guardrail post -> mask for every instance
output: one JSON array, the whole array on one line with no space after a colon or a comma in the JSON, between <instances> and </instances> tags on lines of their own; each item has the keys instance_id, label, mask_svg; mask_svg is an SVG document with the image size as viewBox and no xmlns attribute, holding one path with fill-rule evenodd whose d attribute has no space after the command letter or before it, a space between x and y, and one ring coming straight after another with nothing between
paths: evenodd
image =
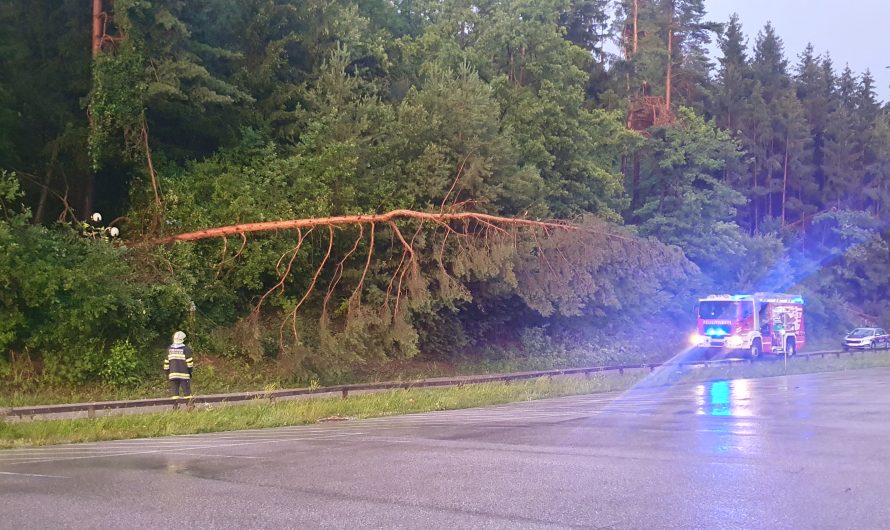
<instances>
[{"instance_id":1,"label":"guardrail post","mask_svg":"<svg viewBox=\"0 0 890 530\"><path fill-rule=\"evenodd\" d=\"M623 367L619 367L618 372L619 370L619 375L623 375L625 370Z\"/></svg>"},{"instance_id":2,"label":"guardrail post","mask_svg":"<svg viewBox=\"0 0 890 530\"><path fill-rule=\"evenodd\" d=\"M96 416L95 410L95 406L91 405L89 405L87 410L89 419L90 418L95 418Z\"/></svg>"},{"instance_id":3,"label":"guardrail post","mask_svg":"<svg viewBox=\"0 0 890 530\"><path fill-rule=\"evenodd\" d=\"M347 399L348 397L348 389L344 388L343 390L342 388L342 397L343 399Z\"/></svg>"}]
</instances>

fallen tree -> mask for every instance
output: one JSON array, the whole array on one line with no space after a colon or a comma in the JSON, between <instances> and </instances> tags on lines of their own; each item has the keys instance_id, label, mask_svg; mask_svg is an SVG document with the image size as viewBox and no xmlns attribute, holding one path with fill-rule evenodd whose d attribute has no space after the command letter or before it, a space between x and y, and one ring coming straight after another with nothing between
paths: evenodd
<instances>
[{"instance_id":1,"label":"fallen tree","mask_svg":"<svg viewBox=\"0 0 890 530\"><path fill-rule=\"evenodd\" d=\"M446 248L450 242L456 243L459 254L478 247L491 249L492 245L508 243L514 246L520 230L527 232L536 242L541 237L549 237L553 230L573 232L583 229L579 224L563 221L542 221L471 212L428 212L400 209L381 214L336 216L238 224L188 232L152 240L150 244L157 245L222 238L224 242L221 264L237 259L247 245L247 234L278 232L292 230L296 231L296 242L292 248L280 256L276 264L277 282L261 296L253 308L252 317L257 318L265 301L276 291L284 291L286 281L292 272L294 263L309 235L319 229L327 232L326 250L305 291L283 320L278 341L284 343L283 330L288 323L294 338L298 338L297 315L314 291L324 270L331 262L337 229L354 228L358 233L350 249L336 264L322 303L322 320L327 320L329 302L342 277L347 261L354 256L363 243L367 243L367 253L360 278L349 297L349 309L357 308L361 303L361 294L373 260L380 227L388 229L394 244L403 249L387 286L383 309L390 310L395 318L403 308L402 299L410 284L415 284L420 273L415 241L427 225L434 235L441 237L438 253L434 258L441 272L453 280L446 268ZM232 236L241 236L241 248L232 256L228 256L228 238ZM405 236L399 222L418 224L411 238Z\"/></svg>"},{"instance_id":2,"label":"fallen tree","mask_svg":"<svg viewBox=\"0 0 890 530\"><path fill-rule=\"evenodd\" d=\"M544 315L554 312L578 315L591 303L616 304L618 299L610 282L597 277L597 272L607 270L610 277L650 276L663 277L673 275L663 267L677 264L684 260L666 247L636 237L619 227L598 219L590 218L574 222L538 220L463 211L426 212L401 209L379 214L336 216L238 224L186 232L153 240L150 244L161 245L221 238L224 246L218 267L237 260L248 244L248 235L295 231L294 245L281 254L275 265L276 281L254 302L250 317L256 323L264 304L276 293L284 294L298 256L311 236L316 238L317 263L305 287L285 310L279 329L279 345L283 350L286 335L299 338L298 315L324 278L328 284L320 305L322 327L328 322L332 299L350 263L358 276L344 297L348 316L360 307L372 263L378 261L377 274L382 268L390 275L381 287L380 311L393 326L404 314L406 293L412 293L418 299L428 298L431 276L439 297L452 298L454 291L466 290L467 281L491 278L506 270L501 279L519 289L528 307ZM343 230L356 234L339 256L334 256L335 241ZM240 249L231 253L228 238L241 237ZM375 253L383 253L386 242L393 251L387 256L375 258ZM418 249L419 238L423 240L422 249Z\"/></svg>"}]
</instances>

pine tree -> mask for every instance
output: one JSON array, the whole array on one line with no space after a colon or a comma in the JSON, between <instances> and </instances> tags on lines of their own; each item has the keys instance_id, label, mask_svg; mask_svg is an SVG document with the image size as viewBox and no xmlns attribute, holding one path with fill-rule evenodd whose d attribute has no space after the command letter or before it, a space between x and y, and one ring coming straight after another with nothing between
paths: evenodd
<instances>
[{"instance_id":1,"label":"pine tree","mask_svg":"<svg viewBox=\"0 0 890 530\"><path fill-rule=\"evenodd\" d=\"M871 141L867 148L867 152L871 162L866 166L867 174L863 193L873 207L874 213L882 219L886 220L890 214L890 112L885 111L877 117L872 130Z\"/></svg>"},{"instance_id":2,"label":"pine tree","mask_svg":"<svg viewBox=\"0 0 890 530\"><path fill-rule=\"evenodd\" d=\"M751 231L756 231L760 223L763 199L769 192L763 173L771 155L770 146L773 139L772 116L769 105L764 99L762 86L759 81L754 81L751 94L748 98L742 125L742 143L750 157L750 179L739 187L744 190L749 200L750 207L750 216L748 224Z\"/></svg>"},{"instance_id":3,"label":"pine tree","mask_svg":"<svg viewBox=\"0 0 890 530\"><path fill-rule=\"evenodd\" d=\"M719 25L706 21L705 16L704 0L661 0L661 8L664 13L664 32L666 33L667 53L666 78L665 85L666 102L669 108L673 101L675 88L682 97L682 103L688 106L694 106L709 81L709 72L712 66L707 56L706 47L711 41L711 34L719 30Z\"/></svg>"},{"instance_id":4,"label":"pine tree","mask_svg":"<svg viewBox=\"0 0 890 530\"><path fill-rule=\"evenodd\" d=\"M808 213L801 199L805 190L812 191L814 186L811 180L812 168L810 162L812 158L812 138L810 134L811 127L806 120L806 113L794 90L789 88L779 101L779 114L778 118L780 130L783 134L784 154L782 164L781 206L780 213L781 225L785 225L787 219L786 210L790 210L799 215ZM791 196L794 200L788 201Z\"/></svg>"},{"instance_id":5,"label":"pine tree","mask_svg":"<svg viewBox=\"0 0 890 530\"><path fill-rule=\"evenodd\" d=\"M826 130L824 170L825 174L825 183L823 187L823 200L825 204L837 207L854 207L855 198L862 184L862 153L859 135L855 129L857 124L854 110L842 103L842 97L828 116L828 124Z\"/></svg>"},{"instance_id":6,"label":"pine tree","mask_svg":"<svg viewBox=\"0 0 890 530\"><path fill-rule=\"evenodd\" d=\"M566 29L565 38L574 44L588 51L600 63L604 60L605 56L604 46L607 42L609 35L608 27L609 15L607 11L610 0L571 0L568 6L560 13L559 24Z\"/></svg>"},{"instance_id":7,"label":"pine tree","mask_svg":"<svg viewBox=\"0 0 890 530\"><path fill-rule=\"evenodd\" d=\"M875 88L875 81L871 72L867 69L861 76L857 91L857 95L855 104L860 121L864 124L872 123L878 116L881 111L881 106L877 99Z\"/></svg>"},{"instance_id":8,"label":"pine tree","mask_svg":"<svg viewBox=\"0 0 890 530\"><path fill-rule=\"evenodd\" d=\"M665 31L666 23L664 11L659 0L621 0L618 5L618 10L615 20L615 32L621 35L623 61L619 61L613 70L616 76L614 81L619 88L618 92L626 97L643 96L659 96L665 94L666 66L666 38Z\"/></svg>"},{"instance_id":9,"label":"pine tree","mask_svg":"<svg viewBox=\"0 0 890 530\"><path fill-rule=\"evenodd\" d=\"M841 75L838 79L837 85L837 89L835 93L837 104L845 107L851 111L855 108L857 95L859 91L856 77L849 65L846 65Z\"/></svg>"},{"instance_id":10,"label":"pine tree","mask_svg":"<svg viewBox=\"0 0 890 530\"><path fill-rule=\"evenodd\" d=\"M782 186L782 170L784 158L783 134L774 118L780 114L780 100L790 83L787 73L787 61L784 56L783 42L776 34L772 24L768 23L758 35L754 50L754 57L752 61L752 74L761 91L761 95L765 108L758 110L759 115L754 118L758 132L758 149L762 175L758 176L759 183L753 191L757 195L762 195L764 199L763 209L761 213L773 218L776 213L774 195L780 191Z\"/></svg>"},{"instance_id":11,"label":"pine tree","mask_svg":"<svg viewBox=\"0 0 890 530\"><path fill-rule=\"evenodd\" d=\"M732 132L737 130L741 120L740 115L744 108L746 99L750 91L750 70L746 50L747 46L737 14L733 14L720 38L720 48L722 56L719 60L719 67L717 75L717 91L715 115L720 126Z\"/></svg>"},{"instance_id":12,"label":"pine tree","mask_svg":"<svg viewBox=\"0 0 890 530\"><path fill-rule=\"evenodd\" d=\"M883 127L886 123L875 93L874 79L870 71L866 70L861 77L855 100L855 121L862 153L863 192L860 205L872 209L877 213L880 209L883 197L880 191L883 186L885 165L890 162L882 159L882 145L885 140Z\"/></svg>"},{"instance_id":13,"label":"pine tree","mask_svg":"<svg viewBox=\"0 0 890 530\"><path fill-rule=\"evenodd\" d=\"M784 45L782 40L776 33L771 23L767 23L756 39L752 64L753 77L761 84L764 98L767 103L771 103L779 98L790 82L787 73L787 60L784 55Z\"/></svg>"},{"instance_id":14,"label":"pine tree","mask_svg":"<svg viewBox=\"0 0 890 530\"><path fill-rule=\"evenodd\" d=\"M796 70L795 86L798 98L803 106L807 121L810 126L810 133L812 140L812 166L811 171L814 187L803 187L800 199L810 209L819 209L821 202L820 191L825 182L824 163L824 152L825 132L830 103L833 91L831 70L829 65L828 76L820 58L816 56L812 45L808 45L800 57ZM825 60L830 66L830 59Z\"/></svg>"}]
</instances>

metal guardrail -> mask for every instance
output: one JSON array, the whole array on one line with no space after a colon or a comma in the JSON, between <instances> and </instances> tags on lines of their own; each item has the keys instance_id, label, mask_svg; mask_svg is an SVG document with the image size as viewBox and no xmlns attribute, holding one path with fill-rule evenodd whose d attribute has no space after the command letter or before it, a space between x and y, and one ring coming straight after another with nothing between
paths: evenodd
<instances>
[{"instance_id":1,"label":"metal guardrail","mask_svg":"<svg viewBox=\"0 0 890 530\"><path fill-rule=\"evenodd\" d=\"M512 373L425 379L409 381L399 381L274 390L196 396L189 401L194 404L232 403L262 399L272 401L282 398L313 395L341 394L344 399L352 392L369 392L386 390L453 386L534 379L546 377L608 373L624 374L628 370L648 370L652 372L661 367L676 367L682 370L687 367L731 366L737 364L750 364L756 362L779 362L785 360L784 356L763 356L760 360L744 359L725 359L682 362L650 363L535 371ZM16 407L0 409L0 417L21 418L77 412L87 412L88 417L94 417L97 411L146 408L174 405L183 401L170 398L147 399ZM872 350L855 351L827 350L800 354L788 358L809 360L816 357L851 355Z\"/></svg>"}]
</instances>

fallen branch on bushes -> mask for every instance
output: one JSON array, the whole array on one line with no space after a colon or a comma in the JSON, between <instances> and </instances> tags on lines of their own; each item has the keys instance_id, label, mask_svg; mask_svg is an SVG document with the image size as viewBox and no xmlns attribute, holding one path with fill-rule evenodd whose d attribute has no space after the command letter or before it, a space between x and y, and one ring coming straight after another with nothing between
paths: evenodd
<instances>
[{"instance_id":1,"label":"fallen branch on bushes","mask_svg":"<svg viewBox=\"0 0 890 530\"><path fill-rule=\"evenodd\" d=\"M633 241L630 237L566 221L544 221L471 212L444 211L438 212L425 212L403 209L380 214L335 216L230 225L179 234L154 240L148 243L158 245L223 237L224 245L222 260L218 267L236 258L244 249L247 234L291 230L296 230L296 241L294 247L283 253L276 264L277 282L260 297L252 312L252 318L258 318L261 307L274 292L283 291L298 255L310 234L318 227L326 232L325 252L305 291L292 308L288 310L279 330L280 342L284 343L284 327L289 327L294 339L298 337L297 313L314 291L325 268L331 260L336 236L335 229L354 228L358 233L349 251L337 262L323 299L322 320L326 318L330 300L343 275L347 260L353 257L364 242L368 244L368 253L363 262L361 275L351 294L346 300L350 312L361 305L361 297L375 252L375 241L379 242L378 233L382 227L390 232L393 248L401 248L401 257L388 283L382 308L396 316L404 306L402 298L419 274L419 265L415 244L419 234L429 225L428 232L441 237L440 248L434 257L440 271L449 278L454 279L446 270L444 258L446 246L450 240L456 244L458 257L473 248L492 251L493 245L507 243L515 247L518 230L529 232L536 247L541 249L540 236L548 237L554 232L596 233L605 237ZM235 257L227 257L228 236L240 236L243 244ZM417 223L418 227L410 238L406 238L400 223Z\"/></svg>"},{"instance_id":2,"label":"fallen branch on bushes","mask_svg":"<svg viewBox=\"0 0 890 530\"><path fill-rule=\"evenodd\" d=\"M566 230L579 230L580 226L569 222L557 221L541 221L469 212L447 213L441 212L433 213L402 209L382 214L337 216L241 224L207 229L170 236L151 241L155 244L165 244L180 241L194 241L211 238L260 232L310 228L321 226L377 225L401 219L427 221L440 225L451 222L475 222L489 227L508 226Z\"/></svg>"}]
</instances>

